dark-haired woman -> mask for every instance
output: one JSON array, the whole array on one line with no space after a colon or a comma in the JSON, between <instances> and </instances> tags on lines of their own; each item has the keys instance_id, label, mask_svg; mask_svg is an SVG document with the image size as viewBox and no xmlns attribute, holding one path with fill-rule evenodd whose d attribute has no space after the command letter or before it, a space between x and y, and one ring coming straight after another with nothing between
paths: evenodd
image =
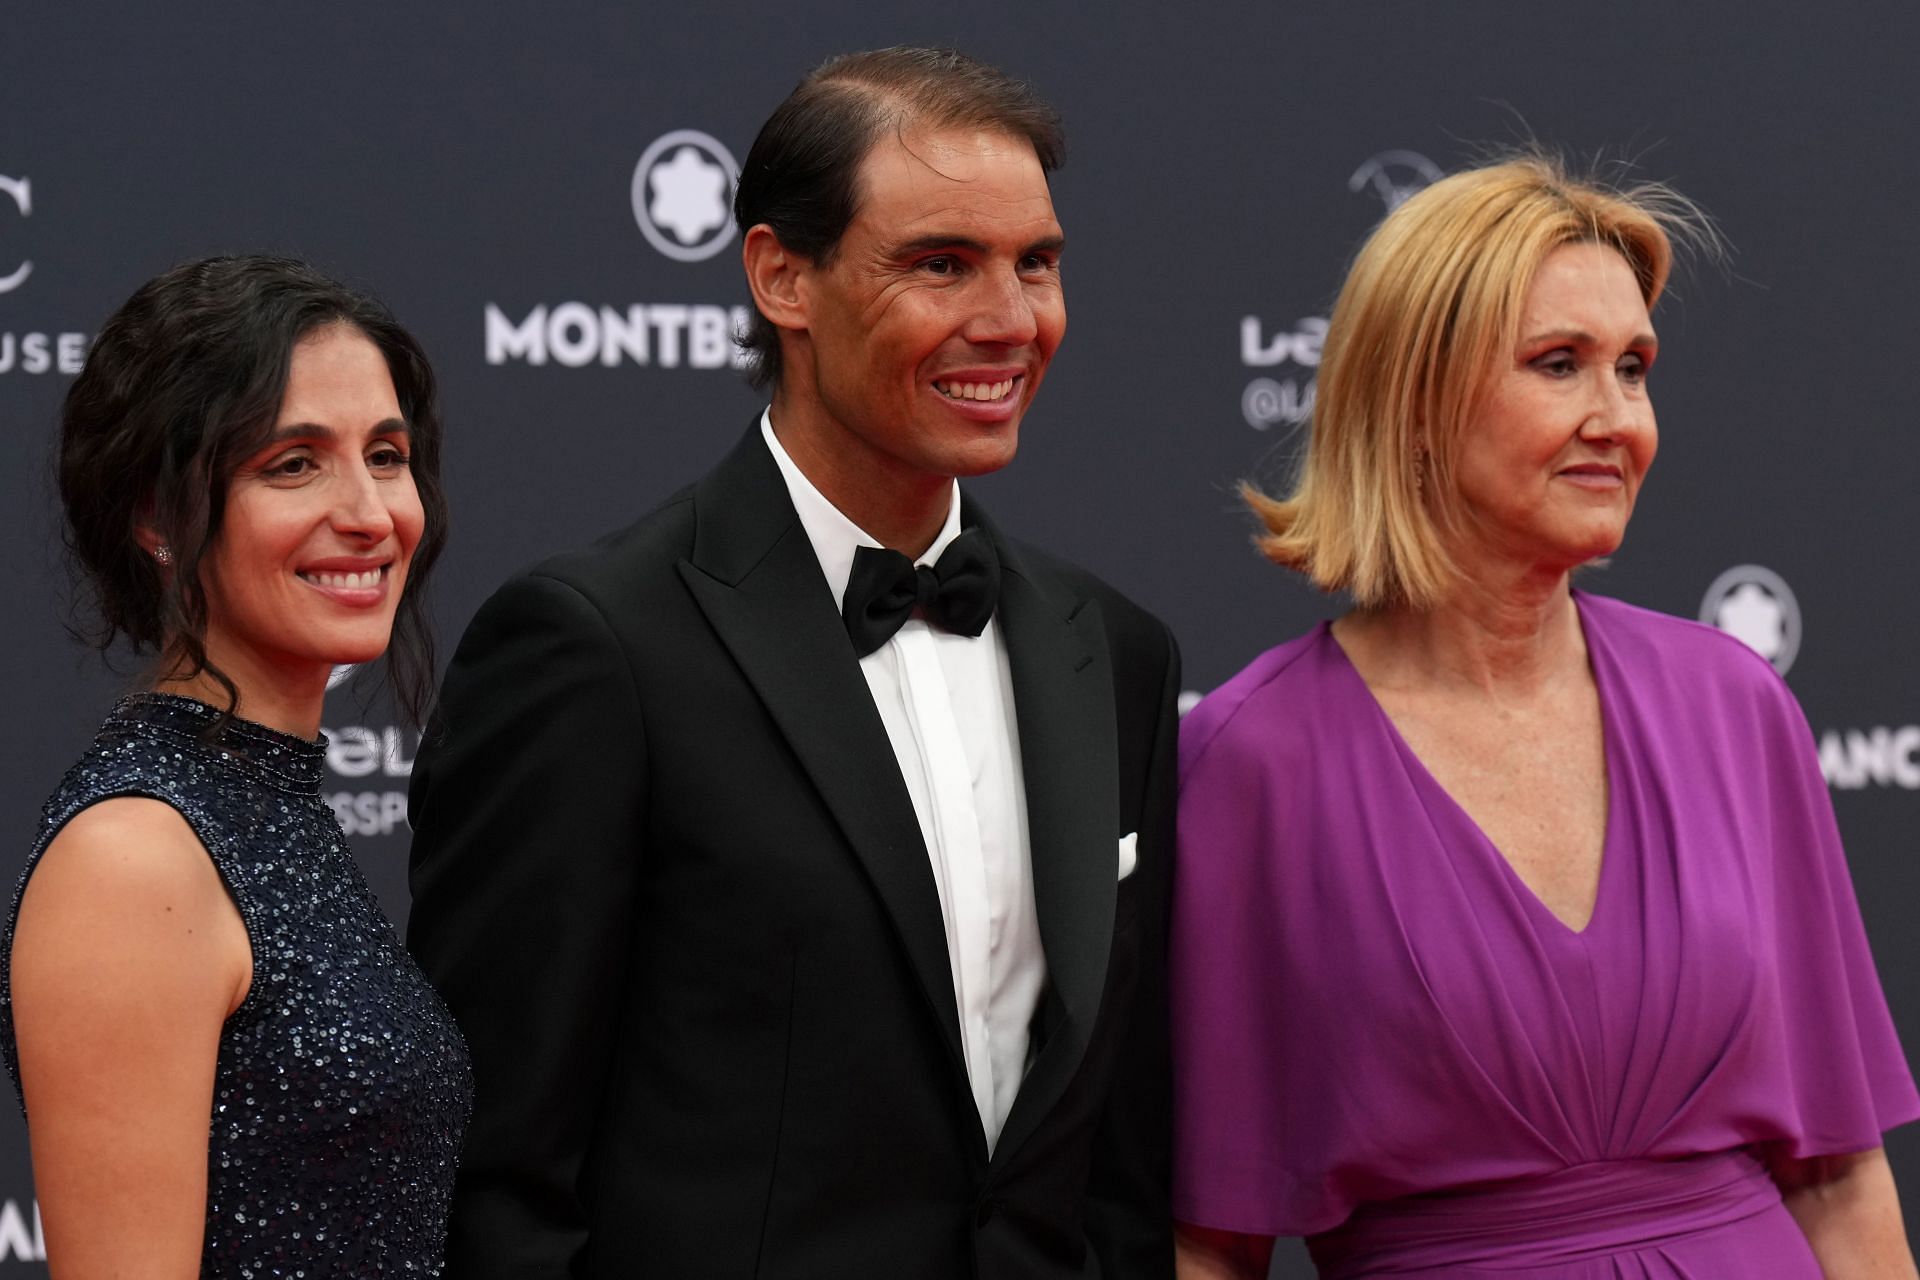
<instances>
[{"instance_id":1,"label":"dark-haired woman","mask_svg":"<svg viewBox=\"0 0 1920 1280\"><path fill-rule=\"evenodd\" d=\"M431 667L419 587L444 538L434 380L420 349L382 306L287 259L212 258L170 271L142 287L106 325L65 402L59 472L71 548L98 601L103 645L121 636L156 656L147 690L123 699L51 799L17 896L0 969L0 1044L26 1110L49 1259L57 1276L322 1276L439 1273L455 1158L470 1105L471 1075L458 1030L383 918L319 792L324 741L316 739L332 666L374 660L390 647L399 698L416 715Z\"/></svg>"}]
</instances>

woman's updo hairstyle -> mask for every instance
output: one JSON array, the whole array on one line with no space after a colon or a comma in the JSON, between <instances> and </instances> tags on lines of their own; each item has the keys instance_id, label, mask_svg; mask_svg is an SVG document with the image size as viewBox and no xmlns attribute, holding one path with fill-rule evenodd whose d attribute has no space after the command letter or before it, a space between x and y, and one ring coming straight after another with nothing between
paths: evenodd
<instances>
[{"instance_id":1,"label":"woman's updo hairstyle","mask_svg":"<svg viewBox=\"0 0 1920 1280\"><path fill-rule=\"evenodd\" d=\"M236 704L233 681L208 660L204 643L209 611L200 568L220 531L228 484L236 468L266 443L280 411L294 349L303 339L331 325L345 324L366 337L384 356L410 435L411 471L426 515L387 655L389 677L399 707L419 724L433 690L434 658L423 589L446 538L446 503L439 481L441 432L435 380L424 353L383 304L287 257L213 257L175 267L145 284L105 323L64 402L57 471L70 564L82 593L73 630L104 653L123 636L137 653L153 651L175 676L210 675Z\"/></svg>"}]
</instances>

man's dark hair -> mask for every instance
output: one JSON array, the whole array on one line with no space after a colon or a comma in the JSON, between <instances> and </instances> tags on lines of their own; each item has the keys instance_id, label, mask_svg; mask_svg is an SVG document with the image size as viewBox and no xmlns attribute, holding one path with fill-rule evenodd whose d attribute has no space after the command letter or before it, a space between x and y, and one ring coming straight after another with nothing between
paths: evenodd
<instances>
[{"instance_id":1,"label":"man's dark hair","mask_svg":"<svg viewBox=\"0 0 1920 1280\"><path fill-rule=\"evenodd\" d=\"M858 168L874 145L888 131L898 135L910 127L991 129L1028 141L1045 173L1056 170L1064 159L1064 135L1059 115L1025 83L955 51L897 47L834 57L811 72L773 113L754 141L741 174L733 204L739 232L766 223L785 249L822 265L829 263L856 211ZM757 309L740 341L747 356L749 381L760 390L778 383L782 370L778 331Z\"/></svg>"},{"instance_id":2,"label":"man's dark hair","mask_svg":"<svg viewBox=\"0 0 1920 1280\"><path fill-rule=\"evenodd\" d=\"M239 696L230 678L209 661L204 645L209 603L199 576L202 564L220 531L230 477L270 436L281 408L295 345L322 328L343 323L368 338L385 359L409 434L410 467L426 518L412 559L387 656L389 677L399 706L420 724L433 689L434 653L423 588L446 539L447 507L439 479L441 432L435 379L422 349L379 301L325 277L301 261L269 256L213 257L176 267L146 283L106 322L65 399L57 469L71 567L95 608L75 630L104 652L121 635L135 648L182 660L187 677L206 672L228 693L230 715ZM171 553L171 571L163 573L137 536L144 527Z\"/></svg>"}]
</instances>

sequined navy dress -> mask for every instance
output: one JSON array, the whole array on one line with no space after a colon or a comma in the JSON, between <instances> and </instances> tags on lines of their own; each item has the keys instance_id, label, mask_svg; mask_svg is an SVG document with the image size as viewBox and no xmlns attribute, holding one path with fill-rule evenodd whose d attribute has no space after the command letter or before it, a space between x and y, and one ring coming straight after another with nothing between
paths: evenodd
<instances>
[{"instance_id":1,"label":"sequined navy dress","mask_svg":"<svg viewBox=\"0 0 1920 1280\"><path fill-rule=\"evenodd\" d=\"M181 812L207 850L243 918L253 953L251 989L221 1031L212 1104L203 1277L435 1276L441 1272L456 1157L471 1104L471 1072L464 1044L446 1008L401 945L366 884L320 791L324 746L234 718L208 737L219 716L202 702L145 693L122 700L46 806L41 832L16 894L0 957L0 1049L18 1089L9 964L20 895L40 853L66 822L88 805L116 796L155 797Z\"/></svg>"}]
</instances>

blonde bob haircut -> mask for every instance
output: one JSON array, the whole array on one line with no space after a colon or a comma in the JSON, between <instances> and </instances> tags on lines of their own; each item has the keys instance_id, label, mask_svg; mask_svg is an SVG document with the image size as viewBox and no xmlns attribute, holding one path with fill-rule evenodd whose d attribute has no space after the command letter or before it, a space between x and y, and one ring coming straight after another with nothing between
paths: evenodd
<instances>
[{"instance_id":1,"label":"blonde bob haircut","mask_svg":"<svg viewBox=\"0 0 1920 1280\"><path fill-rule=\"evenodd\" d=\"M1619 190L1569 174L1561 160L1530 153L1444 178L1411 197L1381 223L1362 246L1340 292L1325 339L1308 442L1290 496L1276 499L1245 483L1241 495L1266 527L1255 543L1271 561L1304 573L1324 592L1345 591L1361 608L1398 604L1425 610L1438 604L1455 582L1447 546L1463 523L1453 478L1458 446L1497 367L1514 350L1524 301L1540 264L1556 247L1592 242L1616 249L1629 264L1650 310L1667 284L1673 257L1671 232L1712 245L1712 228L1685 198L1657 182Z\"/></svg>"}]
</instances>

